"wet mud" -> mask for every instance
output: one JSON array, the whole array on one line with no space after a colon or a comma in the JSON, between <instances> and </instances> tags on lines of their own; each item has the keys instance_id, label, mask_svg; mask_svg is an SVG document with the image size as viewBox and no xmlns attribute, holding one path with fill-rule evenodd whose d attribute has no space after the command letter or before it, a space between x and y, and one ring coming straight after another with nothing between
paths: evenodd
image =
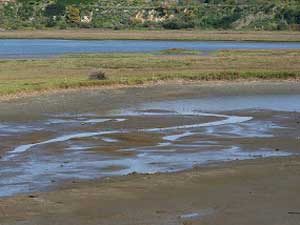
<instances>
[{"instance_id":1,"label":"wet mud","mask_svg":"<svg viewBox=\"0 0 300 225\"><path fill-rule=\"evenodd\" d=\"M0 195L2 197L25 193L55 189L65 182L80 180L89 180L135 173L151 174L165 172L176 172L214 163L229 161L276 157L298 156L300 149L300 92L294 84L283 84L275 92L273 84L223 85L221 91L215 87L197 85L181 86L176 85L144 88L135 88L108 92L94 91L86 92L76 101L78 94L66 93L61 103L62 97L57 95L32 98L1 103L1 107L6 105L6 113L2 112L0 127L1 152ZM31 115L20 113L29 107L33 108Z\"/></svg>"}]
</instances>

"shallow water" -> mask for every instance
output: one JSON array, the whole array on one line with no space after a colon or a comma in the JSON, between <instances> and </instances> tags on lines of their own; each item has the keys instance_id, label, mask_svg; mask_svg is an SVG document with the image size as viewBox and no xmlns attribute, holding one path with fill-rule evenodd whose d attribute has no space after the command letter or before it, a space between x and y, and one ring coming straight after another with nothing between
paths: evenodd
<instances>
[{"instance_id":1,"label":"shallow water","mask_svg":"<svg viewBox=\"0 0 300 225\"><path fill-rule=\"evenodd\" d=\"M190 114L194 114L198 111L207 112L219 112L226 111L245 110L249 110L253 109L258 110L262 109L263 110L284 111L291 112L300 112L300 95L294 94L295 95L284 94L279 95L258 95L236 96L232 96L210 97L198 99L188 99L169 101L152 102L143 104L135 109L149 109L154 108L159 110L162 109L174 110L181 113Z\"/></svg>"},{"instance_id":2,"label":"shallow water","mask_svg":"<svg viewBox=\"0 0 300 225\"><path fill-rule=\"evenodd\" d=\"M189 213L180 215L179 218L182 219L201 219L203 217L216 213L216 210L215 210L211 208L207 208L209 209L205 209L199 210L196 212Z\"/></svg>"},{"instance_id":3,"label":"shallow water","mask_svg":"<svg viewBox=\"0 0 300 225\"><path fill-rule=\"evenodd\" d=\"M62 181L75 179L93 179L107 176L124 175L134 172L143 173L174 172L213 162L250 159L278 156L288 156L294 154L299 154L299 128L296 122L300 117L300 95L258 95L256 96L241 96L213 97L153 102L140 104L130 108L113 111L107 115L98 115L93 112L87 114L73 115L67 113L63 115L48 115L48 119L29 123L12 123L0 124L0 136L1 144L6 150L0 161L0 196L8 196L16 194L44 190Z\"/></svg>"},{"instance_id":4,"label":"shallow water","mask_svg":"<svg viewBox=\"0 0 300 225\"><path fill-rule=\"evenodd\" d=\"M0 42L0 58L45 58L54 57L58 55L69 53L86 53L109 52L143 52L156 51L174 48L182 48L195 50L199 50L207 52L223 49L300 49L300 43L272 42L232 42L228 41L224 42L220 41L141 41L119 40L86 41L80 40L43 40L35 39L33 40L29 39L25 40L11 39L2 39Z\"/></svg>"}]
</instances>

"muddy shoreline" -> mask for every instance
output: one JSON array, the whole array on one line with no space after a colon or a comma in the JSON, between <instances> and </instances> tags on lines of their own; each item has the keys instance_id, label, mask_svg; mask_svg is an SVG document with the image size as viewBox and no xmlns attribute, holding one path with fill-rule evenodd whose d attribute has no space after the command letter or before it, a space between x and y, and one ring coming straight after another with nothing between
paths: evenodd
<instances>
[{"instance_id":1,"label":"muddy shoreline","mask_svg":"<svg viewBox=\"0 0 300 225\"><path fill-rule=\"evenodd\" d=\"M88 112L95 109L102 113L115 109L123 107L128 107L134 104L146 101L156 101L161 99L170 100L180 98L180 99L196 97L219 96L235 96L269 94L300 94L299 82L294 80L286 80L270 81L238 81L234 82L224 81L195 81L191 82L179 81L172 81L150 84L134 86L124 86L102 87L74 89L40 92L24 95L26 96L6 97L0 98L0 121L11 121L26 120L42 118L44 114L58 113L64 113L66 108L73 112L74 114ZM95 105L95 102L101 102L101 105Z\"/></svg>"},{"instance_id":2,"label":"muddy shoreline","mask_svg":"<svg viewBox=\"0 0 300 225\"><path fill-rule=\"evenodd\" d=\"M297 195L300 178L299 169L299 131L300 115L297 103L300 92L299 84L294 82L232 83L215 84L163 84L154 86L107 90L82 90L75 92L52 94L13 100L0 103L0 122L8 127L1 131L1 156L15 148L18 157L12 161L1 158L2 170L6 175L1 180L0 187L10 188L5 183L5 179L17 179L20 173L20 179L45 179L52 184L48 188L34 189L28 193L10 197L0 198L0 224L104 224L296 224L300 207ZM133 172L131 175L119 176L92 177L88 180L77 177L60 180L56 173L66 176L71 173L77 173L84 177L90 174L85 172L118 174L118 171ZM233 117L245 122L212 126ZM136 156L143 167L126 168ZM45 167L45 171L32 167L36 163L41 166L53 161L58 164ZM31 133L21 133L27 123L31 125ZM90 164L91 160L97 165L104 160L104 167L94 167ZM79 136L72 137L65 136L78 130ZM61 143L49 141L59 137L63 137ZM198 110L207 109L211 114L201 114ZM8 172L10 168L18 167L20 163L19 169L12 173ZM163 167L175 173L161 173ZM25 144L42 143L28 148ZM112 164L105 161L108 153ZM106 132L98 137L95 131ZM37 175L28 178L26 172ZM82 147L87 152L80 156ZM44 129L35 131L35 127ZM121 133L113 129L122 129ZM12 133L6 133L10 128Z\"/></svg>"},{"instance_id":3,"label":"muddy shoreline","mask_svg":"<svg viewBox=\"0 0 300 225\"><path fill-rule=\"evenodd\" d=\"M191 86L201 86L204 92L207 92L207 88L212 87L217 93L221 94L223 92L217 88L220 86L224 86L228 88L225 89L230 89L234 90L244 86L246 89L246 91L250 93L248 89L251 86L258 86L258 93L264 93L264 89L270 94L277 93L274 88L273 92L269 84L272 84L279 88L279 93L298 93L297 88L299 81L298 79L285 79L257 80L253 79L243 80L227 81L229 80L220 81L216 80L210 81L198 81L196 80L192 81L182 80L178 80L172 80L155 82L151 82L140 85L124 85L118 84L103 86L98 86L84 87L61 89L56 89L22 92L15 94L4 95L0 96L0 103L7 103L16 102L24 100L28 102L28 100L40 97L52 97L63 95L71 95L79 92L80 94L93 91L99 94L104 94L108 91L116 92L116 90L129 89L134 89L162 87L162 88L169 87L176 87L184 85ZM238 95L242 94L236 90ZM230 90L227 90L227 94L229 94Z\"/></svg>"},{"instance_id":4,"label":"muddy shoreline","mask_svg":"<svg viewBox=\"0 0 300 225\"><path fill-rule=\"evenodd\" d=\"M299 210L300 204L298 196L299 176L299 170L300 162L298 157L274 158L224 163L203 168L196 168L192 170L173 174L137 175L88 182L68 184L62 189L46 193L37 193L29 195L0 199L1 211L0 221L2 225L23 224L145 224L259 224L297 224L300 216L296 214Z\"/></svg>"}]
</instances>

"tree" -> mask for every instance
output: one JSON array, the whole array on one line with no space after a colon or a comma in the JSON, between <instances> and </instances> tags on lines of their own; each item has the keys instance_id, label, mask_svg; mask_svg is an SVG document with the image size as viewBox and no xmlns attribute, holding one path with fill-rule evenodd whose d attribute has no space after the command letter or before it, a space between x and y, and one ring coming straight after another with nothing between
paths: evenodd
<instances>
[{"instance_id":1,"label":"tree","mask_svg":"<svg viewBox=\"0 0 300 225\"><path fill-rule=\"evenodd\" d=\"M63 15L65 12L65 6L61 4L54 3L54 4L47 5L45 8L45 10L44 15L48 17L59 16Z\"/></svg>"}]
</instances>

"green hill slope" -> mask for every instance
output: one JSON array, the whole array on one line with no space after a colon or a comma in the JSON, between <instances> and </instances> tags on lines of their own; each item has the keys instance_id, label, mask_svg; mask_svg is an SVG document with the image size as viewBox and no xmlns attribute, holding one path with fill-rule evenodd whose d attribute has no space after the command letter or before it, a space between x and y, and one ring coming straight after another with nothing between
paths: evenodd
<instances>
[{"instance_id":1,"label":"green hill slope","mask_svg":"<svg viewBox=\"0 0 300 225\"><path fill-rule=\"evenodd\" d=\"M201 29L269 30L300 30L300 0L277 0L273 1L265 0L179 0L175 1L137 0L86 0L82 1L78 0L16 0L14 1L0 1L0 28L5 29L20 29L33 28L38 29L50 27L64 29L70 27L99 28L124 29L132 28L137 29L190 29L194 28Z\"/></svg>"}]
</instances>

